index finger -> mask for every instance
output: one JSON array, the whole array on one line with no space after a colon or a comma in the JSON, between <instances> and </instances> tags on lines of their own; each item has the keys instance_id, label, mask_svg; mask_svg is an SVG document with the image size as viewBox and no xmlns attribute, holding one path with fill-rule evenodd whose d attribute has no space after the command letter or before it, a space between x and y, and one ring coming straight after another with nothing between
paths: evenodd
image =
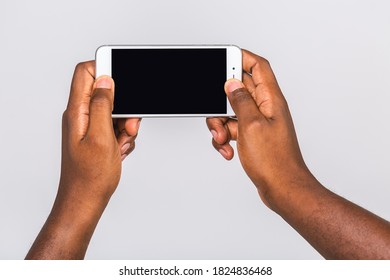
<instances>
[{"instance_id":1,"label":"index finger","mask_svg":"<svg viewBox=\"0 0 390 280\"><path fill-rule=\"evenodd\" d=\"M223 144L228 142L231 140L236 140L237 138L237 120L235 119L224 117L212 117L206 119L206 123L208 128L212 134L215 141L219 144Z\"/></svg>"},{"instance_id":2,"label":"index finger","mask_svg":"<svg viewBox=\"0 0 390 280\"><path fill-rule=\"evenodd\" d=\"M264 84L277 81L269 63L266 59L255 54L249 51L242 49L243 61L243 71L251 75L253 81L256 86L260 84Z\"/></svg>"},{"instance_id":3,"label":"index finger","mask_svg":"<svg viewBox=\"0 0 390 280\"><path fill-rule=\"evenodd\" d=\"M89 61L80 63L76 66L73 77L71 85L70 93L68 103L66 111L67 121L72 136L81 139L86 133L88 128L89 122L89 110L93 87L95 80L95 61Z\"/></svg>"},{"instance_id":4,"label":"index finger","mask_svg":"<svg viewBox=\"0 0 390 280\"><path fill-rule=\"evenodd\" d=\"M80 63L76 66L72 80L70 94L67 109L71 110L79 108L81 104L85 108L89 108L89 104L92 93L93 86L95 81L95 61L88 61L86 62Z\"/></svg>"},{"instance_id":5,"label":"index finger","mask_svg":"<svg viewBox=\"0 0 390 280\"><path fill-rule=\"evenodd\" d=\"M246 50L242 50L243 56L243 72L250 75L245 75L243 80L247 84L252 96L263 115L268 118L272 118L281 111L282 111L286 104L282 93L278 84L275 76L268 61L264 58L254 54Z\"/></svg>"}]
</instances>

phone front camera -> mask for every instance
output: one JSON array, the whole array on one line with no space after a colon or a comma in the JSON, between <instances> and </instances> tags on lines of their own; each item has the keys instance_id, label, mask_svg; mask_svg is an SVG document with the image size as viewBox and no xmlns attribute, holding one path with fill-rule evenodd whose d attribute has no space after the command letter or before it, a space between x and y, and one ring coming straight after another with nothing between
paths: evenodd
<instances>
[{"instance_id":1,"label":"phone front camera","mask_svg":"<svg viewBox=\"0 0 390 280\"><path fill-rule=\"evenodd\" d=\"M231 68L234 70L235 70L235 67Z\"/></svg>"}]
</instances>

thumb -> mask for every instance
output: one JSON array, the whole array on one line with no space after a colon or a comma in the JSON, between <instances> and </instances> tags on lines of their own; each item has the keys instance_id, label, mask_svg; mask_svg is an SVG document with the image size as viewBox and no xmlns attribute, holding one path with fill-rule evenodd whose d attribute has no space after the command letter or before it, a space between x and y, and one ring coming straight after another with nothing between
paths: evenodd
<instances>
[{"instance_id":1,"label":"thumb","mask_svg":"<svg viewBox=\"0 0 390 280\"><path fill-rule=\"evenodd\" d=\"M236 114L238 121L246 123L259 118L264 118L259 109L255 101L252 96L245 87L245 85L240 81L236 79L229 79L225 84L225 91L227 95L233 110Z\"/></svg>"},{"instance_id":2,"label":"thumb","mask_svg":"<svg viewBox=\"0 0 390 280\"><path fill-rule=\"evenodd\" d=\"M101 76L95 81L94 88L90 101L89 108L89 123L87 135L93 136L94 135L108 135L108 133L113 133L112 114L113 107L114 93L114 82L112 78L108 76Z\"/></svg>"}]
</instances>

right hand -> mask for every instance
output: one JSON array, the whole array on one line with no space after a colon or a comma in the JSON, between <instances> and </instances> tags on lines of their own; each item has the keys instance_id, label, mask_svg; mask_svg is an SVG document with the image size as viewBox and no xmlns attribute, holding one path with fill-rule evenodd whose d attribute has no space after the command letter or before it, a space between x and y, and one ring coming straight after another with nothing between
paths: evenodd
<instances>
[{"instance_id":1,"label":"right hand","mask_svg":"<svg viewBox=\"0 0 390 280\"><path fill-rule=\"evenodd\" d=\"M287 103L279 87L268 61L248 51L243 50L243 82L234 79L228 80L225 84L225 91L238 120L231 118L207 118L207 125L213 135L212 145L229 161L235 152L229 143L232 139L237 141L237 149L240 160L245 171L257 188L262 199L266 205L272 208L269 199L271 195L278 195L274 192L278 190L283 191L283 186L288 187L292 182L303 179L300 175L307 176L311 175L305 164L300 151L294 127Z\"/></svg>"},{"instance_id":2,"label":"right hand","mask_svg":"<svg viewBox=\"0 0 390 280\"><path fill-rule=\"evenodd\" d=\"M117 186L121 175L122 161L134 148L140 122L138 118L113 120L112 115L114 96L114 81L106 75L95 79L95 61L79 63L75 70L72 82L68 105L63 115L62 130L62 150L61 177L56 199L51 212L46 222L27 255L25 259L80 259L84 258L88 245L97 224L110 198Z\"/></svg>"},{"instance_id":3,"label":"right hand","mask_svg":"<svg viewBox=\"0 0 390 280\"><path fill-rule=\"evenodd\" d=\"M62 153L61 176L58 194L56 201L69 201L73 204L78 201L88 205L99 206L99 212L103 210L118 184L120 179L122 162L131 152L134 148L140 122L138 118L114 120L113 124L112 114L114 97L114 81L106 75L95 79L95 61L81 63L76 67L72 82L69 100L67 108L63 115L63 138Z\"/></svg>"}]
</instances>

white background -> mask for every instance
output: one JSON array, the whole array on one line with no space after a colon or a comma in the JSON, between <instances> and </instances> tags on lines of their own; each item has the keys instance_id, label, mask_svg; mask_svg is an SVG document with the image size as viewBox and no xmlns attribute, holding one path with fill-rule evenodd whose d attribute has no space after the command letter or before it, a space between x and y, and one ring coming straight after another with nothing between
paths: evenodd
<instances>
[{"instance_id":1,"label":"white background","mask_svg":"<svg viewBox=\"0 0 390 280\"><path fill-rule=\"evenodd\" d=\"M389 2L376 0L313 1L309 0L237 1L218 0L112 1L33 1L1 0L0 16L0 259L23 259L50 211L57 189L60 167L61 115L66 106L71 78L76 63L94 58L95 49L102 44L235 44L266 57L270 62L290 106L304 157L311 170L322 183L337 193L385 218L390 220L389 185L390 149L389 103L390 99L390 31ZM237 157L228 163L211 147L211 136L202 118L187 119L143 119L136 149L124 162L121 182L97 228L86 257L90 259L321 259L320 255L286 223L262 204L254 187L243 171ZM202 88L198 78L191 86ZM174 76L165 87L175 86Z\"/></svg>"}]
</instances>

